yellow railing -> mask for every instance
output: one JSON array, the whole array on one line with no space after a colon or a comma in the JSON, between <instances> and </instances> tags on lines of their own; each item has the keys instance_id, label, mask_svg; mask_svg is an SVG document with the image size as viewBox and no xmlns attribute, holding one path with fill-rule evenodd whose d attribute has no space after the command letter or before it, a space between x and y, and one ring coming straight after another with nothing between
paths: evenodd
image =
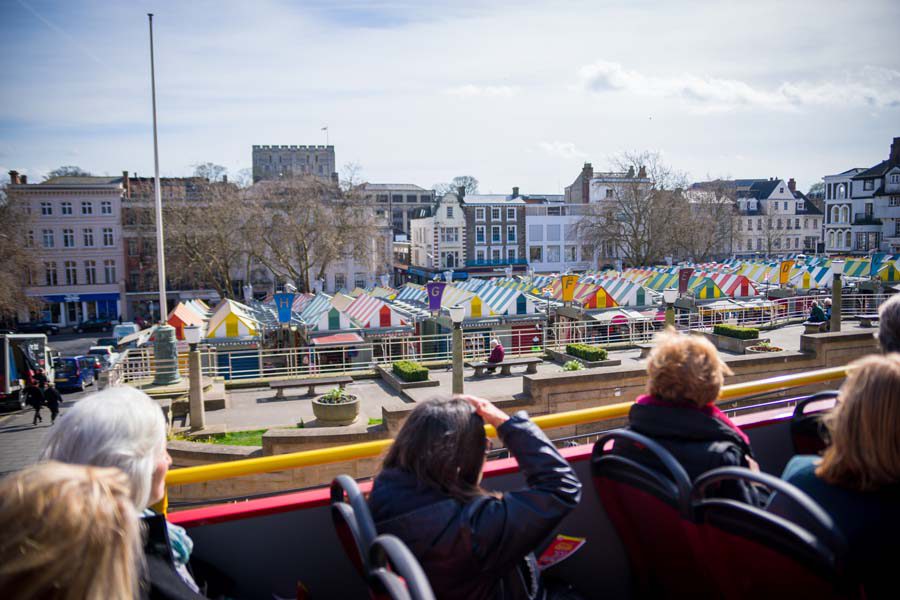
<instances>
[{"instance_id":1,"label":"yellow railing","mask_svg":"<svg viewBox=\"0 0 900 600\"><path fill-rule=\"evenodd\" d=\"M336 447L176 469L169 472L165 480L168 486L181 485L296 468L325 464L379 456L393 441L389 439ZM761 380L730 385L722 388L719 399L724 400L799 387L840 379L846 376L847 367L836 367L803 373L780 376ZM626 417L632 402L624 402L604 406L533 417L533 421L543 430ZM485 426L488 436L496 437L496 432L492 426Z\"/></svg>"}]
</instances>

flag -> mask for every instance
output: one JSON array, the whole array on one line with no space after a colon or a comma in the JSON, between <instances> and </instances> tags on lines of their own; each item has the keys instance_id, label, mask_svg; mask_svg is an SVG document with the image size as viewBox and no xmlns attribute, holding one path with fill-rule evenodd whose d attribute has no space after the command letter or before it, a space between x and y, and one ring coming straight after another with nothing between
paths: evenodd
<instances>
[{"instance_id":1,"label":"flag","mask_svg":"<svg viewBox=\"0 0 900 600\"><path fill-rule=\"evenodd\" d=\"M694 271L694 268L681 268L678 273L678 286L679 294L683 294L687 292L690 279Z\"/></svg>"},{"instance_id":2,"label":"flag","mask_svg":"<svg viewBox=\"0 0 900 600\"><path fill-rule=\"evenodd\" d=\"M278 314L278 323L289 323L291 320L291 314L294 298L294 294L288 293L279 293L274 295L274 299Z\"/></svg>"},{"instance_id":3,"label":"flag","mask_svg":"<svg viewBox=\"0 0 900 600\"><path fill-rule=\"evenodd\" d=\"M883 253L873 253L871 257L870 267L870 271L869 276L874 277L878 275L886 255Z\"/></svg>"},{"instance_id":4,"label":"flag","mask_svg":"<svg viewBox=\"0 0 900 600\"><path fill-rule=\"evenodd\" d=\"M779 274L779 284L783 285L787 284L790 278L790 273L793 266L793 260L787 260L780 263Z\"/></svg>"},{"instance_id":5,"label":"flag","mask_svg":"<svg viewBox=\"0 0 900 600\"><path fill-rule=\"evenodd\" d=\"M573 275L567 275L562 277L562 298L563 302L569 302L573 300L575 287L579 276Z\"/></svg>"},{"instance_id":6,"label":"flag","mask_svg":"<svg viewBox=\"0 0 900 600\"><path fill-rule=\"evenodd\" d=\"M439 311L441 307L441 301L446 283L437 281L433 281L426 284L429 306L429 310L435 312Z\"/></svg>"}]
</instances>

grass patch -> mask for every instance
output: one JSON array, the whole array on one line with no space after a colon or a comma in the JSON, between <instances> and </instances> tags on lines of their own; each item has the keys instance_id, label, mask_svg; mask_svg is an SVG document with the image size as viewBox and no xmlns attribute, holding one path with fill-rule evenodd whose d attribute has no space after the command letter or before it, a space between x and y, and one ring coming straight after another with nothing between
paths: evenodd
<instances>
[{"instance_id":1,"label":"grass patch","mask_svg":"<svg viewBox=\"0 0 900 600\"><path fill-rule=\"evenodd\" d=\"M383 419L379 418L369 418L368 421L368 425L379 425L383 424Z\"/></svg>"},{"instance_id":2,"label":"grass patch","mask_svg":"<svg viewBox=\"0 0 900 600\"><path fill-rule=\"evenodd\" d=\"M223 435L211 438L210 442L214 444L225 445L254 446L262 446L262 435L268 430L264 429L258 430L229 432Z\"/></svg>"}]
</instances>

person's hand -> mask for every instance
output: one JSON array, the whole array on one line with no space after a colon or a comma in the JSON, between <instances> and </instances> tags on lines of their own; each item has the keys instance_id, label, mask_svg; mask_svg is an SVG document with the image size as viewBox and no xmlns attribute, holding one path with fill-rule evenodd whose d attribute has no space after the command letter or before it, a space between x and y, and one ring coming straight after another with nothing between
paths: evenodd
<instances>
[{"instance_id":1,"label":"person's hand","mask_svg":"<svg viewBox=\"0 0 900 600\"><path fill-rule=\"evenodd\" d=\"M751 471L759 473L760 471L760 467L757 461L751 457L747 455L746 459L748 463L748 467Z\"/></svg>"},{"instance_id":2,"label":"person's hand","mask_svg":"<svg viewBox=\"0 0 900 600\"><path fill-rule=\"evenodd\" d=\"M504 412L498 408L489 401L481 398L469 395L461 395L460 398L470 403L478 415L482 417L485 422L497 428L507 421L510 417Z\"/></svg>"}]
</instances>

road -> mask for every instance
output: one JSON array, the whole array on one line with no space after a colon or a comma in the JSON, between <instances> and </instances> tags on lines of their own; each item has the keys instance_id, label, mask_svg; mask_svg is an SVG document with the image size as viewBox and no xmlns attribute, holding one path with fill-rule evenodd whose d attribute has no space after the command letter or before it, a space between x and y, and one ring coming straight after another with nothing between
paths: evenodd
<instances>
[{"instance_id":1,"label":"road","mask_svg":"<svg viewBox=\"0 0 900 600\"><path fill-rule=\"evenodd\" d=\"M91 332L82 334L68 333L64 333L48 336L48 343L53 350L60 352L61 356L66 357L76 356L80 354L85 354L91 346L95 345L98 338L111 336L110 332Z\"/></svg>"}]
</instances>

